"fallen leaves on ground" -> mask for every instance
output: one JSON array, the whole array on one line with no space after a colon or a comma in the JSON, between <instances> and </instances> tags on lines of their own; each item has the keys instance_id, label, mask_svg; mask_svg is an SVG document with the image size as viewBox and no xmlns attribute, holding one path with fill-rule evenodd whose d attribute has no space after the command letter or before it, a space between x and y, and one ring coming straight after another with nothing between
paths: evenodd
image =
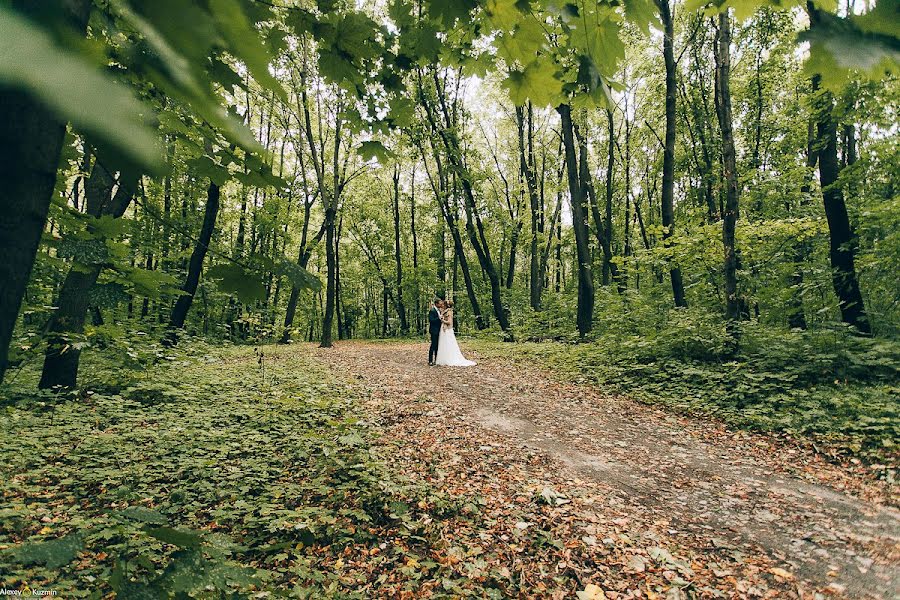
<instances>
[{"instance_id":1,"label":"fallen leaves on ground","mask_svg":"<svg viewBox=\"0 0 900 600\"><path fill-rule=\"evenodd\" d=\"M875 537L856 511L881 509L847 496L825 499L835 505L846 501L847 511L837 515L822 497L839 492L805 482L766 453L779 446L755 446L766 438L754 434L743 444L723 428L602 394L586 386L556 382L544 372L499 359L483 360L470 370L425 367L426 346L419 344L372 344L345 342L315 355L371 393L367 407L383 433L381 453L393 468L463 501L470 521L456 522L441 534L452 550L431 558L480 584L498 587L506 595L541 598L593 597L618 598L813 598L816 592L878 598L898 584L888 579L867 595L859 589L896 570L896 550L885 554L883 543L897 533L896 516L886 538ZM876 579L859 572L853 555L871 555L879 570ZM839 567L841 584L815 571L816 551L822 564L833 560ZM795 563L803 563L804 577L794 577ZM802 529L809 538L793 541L791 536ZM858 540L848 539L844 532L859 529ZM825 536L840 524L839 538ZM796 463L811 459L801 453Z\"/></svg>"}]
</instances>

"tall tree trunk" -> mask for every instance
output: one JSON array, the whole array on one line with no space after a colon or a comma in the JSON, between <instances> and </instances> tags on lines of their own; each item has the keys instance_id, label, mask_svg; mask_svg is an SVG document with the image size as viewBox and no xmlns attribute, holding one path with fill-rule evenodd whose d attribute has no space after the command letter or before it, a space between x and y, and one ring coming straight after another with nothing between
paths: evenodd
<instances>
[{"instance_id":1,"label":"tall tree trunk","mask_svg":"<svg viewBox=\"0 0 900 600\"><path fill-rule=\"evenodd\" d=\"M533 148L533 110L530 101L527 106L527 120L525 109L521 107L516 107L516 117L518 136L520 170L525 180L528 189L531 220L530 259L529 282L529 299L531 308L536 311L541 309L542 278L540 268L539 240L543 233L543 222L542 207L539 195L534 167Z\"/></svg>"},{"instance_id":2,"label":"tall tree trunk","mask_svg":"<svg viewBox=\"0 0 900 600\"><path fill-rule=\"evenodd\" d=\"M818 89L820 77L816 74L811 81L816 104L819 173L825 212L830 234L830 256L833 286L838 297L842 320L864 334L871 334L871 327L864 305L855 268L855 256L858 246L858 240L851 226L843 193L837 182L840 170L837 145L837 125L833 113L833 98L830 92ZM810 19L810 29L814 30L821 26L821 14L812 1L807 1L807 9Z\"/></svg>"},{"instance_id":3,"label":"tall tree trunk","mask_svg":"<svg viewBox=\"0 0 900 600\"><path fill-rule=\"evenodd\" d=\"M517 256L518 244L522 223L520 222L514 224L511 232L510 245L510 258L507 271L505 286L508 289L512 289L514 280Z\"/></svg>"},{"instance_id":4,"label":"tall tree trunk","mask_svg":"<svg viewBox=\"0 0 900 600\"><path fill-rule=\"evenodd\" d=\"M471 275L469 264L464 249L461 234L457 224L458 218L451 214L449 205L442 204L441 207L449 230L453 241L455 255L458 259L460 269L462 272L468 298L475 320L476 328L479 330L486 328L487 324L485 321L480 304L477 297Z\"/></svg>"},{"instance_id":5,"label":"tall tree trunk","mask_svg":"<svg viewBox=\"0 0 900 600\"><path fill-rule=\"evenodd\" d=\"M335 311L338 337L339 341L345 339L344 321L342 309L342 303L341 297L342 291L341 287L340 254L340 242L342 231L342 224L343 220L342 215L337 218L335 241Z\"/></svg>"},{"instance_id":6,"label":"tall tree trunk","mask_svg":"<svg viewBox=\"0 0 900 600\"><path fill-rule=\"evenodd\" d=\"M444 122L438 123L431 103L420 93L421 102L433 129L437 131L445 149L447 158L459 178L463 192L463 203L466 213L466 230L481 267L488 279L491 290L491 301L494 314L502 330L507 333L510 328L508 316L502 303L501 290L501 281L495 264L491 257L483 225L476 201L471 179L471 175L462 160L462 151L453 124L443 89L440 85L436 69L432 73L440 111Z\"/></svg>"},{"instance_id":7,"label":"tall tree trunk","mask_svg":"<svg viewBox=\"0 0 900 600\"><path fill-rule=\"evenodd\" d=\"M583 336L590 332L592 324L594 301L594 287L589 244L586 208L586 193L580 177L576 155L574 132L570 106L565 103L557 107L557 111L560 115L564 150L573 217L573 229L575 234L578 278L578 300L576 322L579 334Z\"/></svg>"},{"instance_id":8,"label":"tall tree trunk","mask_svg":"<svg viewBox=\"0 0 900 600\"><path fill-rule=\"evenodd\" d=\"M215 227L216 221L220 206L220 187L210 180L207 190L207 196L202 227L189 261L187 275L184 283L181 288L183 294L179 296L171 313L166 340L167 345L177 343L177 330L183 328L200 280L203 265Z\"/></svg>"},{"instance_id":9,"label":"tall tree trunk","mask_svg":"<svg viewBox=\"0 0 900 600\"><path fill-rule=\"evenodd\" d=\"M608 132L608 149L605 191L604 246L605 261L613 278L616 282L619 293L625 293L619 276L617 266L613 261L613 222L614 176L615 158L614 153L616 140L615 135L614 116L612 108L606 109Z\"/></svg>"},{"instance_id":10,"label":"tall tree trunk","mask_svg":"<svg viewBox=\"0 0 900 600\"><path fill-rule=\"evenodd\" d=\"M714 47L714 54L716 65L716 110L722 136L722 150L725 185L725 209L723 215L724 277L726 303L726 326L730 340L730 352L736 351L739 339L739 323L741 315L741 305L737 289L737 257L735 247L736 222L739 216L739 193L732 119L732 106L730 88L730 50L731 38L730 19L727 10L719 14L717 38Z\"/></svg>"},{"instance_id":11,"label":"tall tree trunk","mask_svg":"<svg viewBox=\"0 0 900 600\"><path fill-rule=\"evenodd\" d=\"M409 325L407 319L406 309L403 299L402 261L401 248L400 223L400 192L399 183L400 173L399 164L395 166L392 180L393 182L393 204L394 230L394 248L396 275L397 307L401 333L405 335L409 333Z\"/></svg>"},{"instance_id":12,"label":"tall tree trunk","mask_svg":"<svg viewBox=\"0 0 900 600\"><path fill-rule=\"evenodd\" d=\"M305 270L312 255L312 250L321 240L325 232L325 226L324 222L312 241L308 243L309 226L314 202L319 193L311 194L306 168L305 155L301 144L297 144L295 148L299 165L299 171L301 175L303 184L303 204L304 208L300 247L298 253L297 264ZM290 342L291 332L301 289L293 284L292 286L284 319L283 330L279 343L284 344Z\"/></svg>"},{"instance_id":13,"label":"tall tree trunk","mask_svg":"<svg viewBox=\"0 0 900 600\"><path fill-rule=\"evenodd\" d=\"M663 239L664 243L670 244L675 229L674 216L675 152L676 130L676 64L674 54L674 24L668 0L656 0L664 30L663 50L665 66L665 126L663 169L661 198L662 212L662 223L664 227ZM670 266L670 274L674 303L678 307L687 307L681 271L678 266Z\"/></svg>"},{"instance_id":14,"label":"tall tree trunk","mask_svg":"<svg viewBox=\"0 0 900 600\"><path fill-rule=\"evenodd\" d=\"M802 288L804 277L803 269L811 250L810 243L806 240L797 241L794 247L794 268L790 276L791 290L790 306L791 310L788 316L788 323L791 328L806 330L807 322L803 307ZM810 119L807 128L807 139L806 170L801 188L800 207L808 205L812 187L813 172L818 160L818 153L816 149L816 129L814 120Z\"/></svg>"},{"instance_id":15,"label":"tall tree trunk","mask_svg":"<svg viewBox=\"0 0 900 600\"><path fill-rule=\"evenodd\" d=\"M303 233L297 261L298 266L304 269L306 268L311 257L313 248L320 242L326 231L326 224L323 222L322 226L310 244L306 244L306 239L310 210L311 206L307 206ZM283 344L290 342L291 330L295 316L301 290L296 286L292 286L285 315L282 336L278 342Z\"/></svg>"},{"instance_id":16,"label":"tall tree trunk","mask_svg":"<svg viewBox=\"0 0 900 600\"><path fill-rule=\"evenodd\" d=\"M627 116L627 99L626 97L625 112L625 153L624 157L625 169L625 213L624 236L624 247L623 254L626 259L630 258L633 254L632 237L632 215L631 211L633 198L631 188L631 143L632 125ZM627 279L631 263L627 263L622 276L623 287L627 290L628 284Z\"/></svg>"},{"instance_id":17,"label":"tall tree trunk","mask_svg":"<svg viewBox=\"0 0 900 600\"><path fill-rule=\"evenodd\" d=\"M416 328L417 332L422 330L423 324L421 301L421 294L419 273L418 252L418 234L416 228L416 210L415 179L416 163L414 162L412 167L410 179L410 228L412 239L412 253L415 300Z\"/></svg>"},{"instance_id":18,"label":"tall tree trunk","mask_svg":"<svg viewBox=\"0 0 900 600\"><path fill-rule=\"evenodd\" d=\"M27 93L7 88L0 90L0 138L3 142L4 159L0 161L0 242L0 281L4 282L0 288L0 383L3 379L8 363L8 349L44 229L55 184L66 123ZM56 0L57 8L52 8L41 2L14 0L11 7L40 21L55 17L63 11L65 23L79 36L84 34L92 4L91 0Z\"/></svg>"},{"instance_id":19,"label":"tall tree trunk","mask_svg":"<svg viewBox=\"0 0 900 600\"><path fill-rule=\"evenodd\" d=\"M150 298L145 296L142 302L141 315L141 319L145 319L149 315L150 309ZM154 269L154 256L152 252L148 252L147 257L146 255L145 269L149 271Z\"/></svg>"},{"instance_id":20,"label":"tall tree trunk","mask_svg":"<svg viewBox=\"0 0 900 600\"><path fill-rule=\"evenodd\" d=\"M325 216L326 228L325 238L326 262L326 284L325 303L320 347L329 348L333 346L333 325L335 305L335 276L336 272L335 251L335 219L336 213L334 205L327 207Z\"/></svg>"},{"instance_id":21,"label":"tall tree trunk","mask_svg":"<svg viewBox=\"0 0 900 600\"><path fill-rule=\"evenodd\" d=\"M87 314L90 290L96 282L104 266L100 263L91 263L84 269L70 268L57 299L57 309L48 323L48 341L39 388L46 389L55 387L74 388L76 384L81 350L75 345L69 344L68 335L83 333ZM87 213L92 217L110 216L118 219L124 214L135 193L137 177L124 175L114 196L112 192L115 182L113 177L98 160L85 186L87 199Z\"/></svg>"},{"instance_id":22,"label":"tall tree trunk","mask_svg":"<svg viewBox=\"0 0 900 600\"><path fill-rule=\"evenodd\" d=\"M383 317L382 328L382 337L388 337L389 331L388 308L388 304L389 288L385 282L382 289L382 313Z\"/></svg>"},{"instance_id":23,"label":"tall tree trunk","mask_svg":"<svg viewBox=\"0 0 900 600\"><path fill-rule=\"evenodd\" d=\"M425 155L424 147L422 147L422 155L423 161L433 193L436 199L447 230L450 232L454 247L454 251L459 258L459 265L462 271L468 299L475 319L476 330L484 330L487 326L472 280L468 261L464 251L461 234L458 225L458 210L450 201L450 194L448 178L443 166L440 153L432 143L432 154L435 161L435 174L430 171ZM440 252L437 258L437 276L443 287L446 283L446 249L445 245L446 233L443 226L440 231Z\"/></svg>"},{"instance_id":24,"label":"tall tree trunk","mask_svg":"<svg viewBox=\"0 0 900 600\"><path fill-rule=\"evenodd\" d=\"M855 268L855 257L858 247L858 239L851 225L842 189L838 183L839 167L837 144L837 128L833 113L833 99L830 92L818 90L818 76L813 83L814 93L818 92L817 105L818 165L825 212L830 234L830 257L833 287L838 298L842 320L864 334L871 334L871 327L865 309Z\"/></svg>"}]
</instances>

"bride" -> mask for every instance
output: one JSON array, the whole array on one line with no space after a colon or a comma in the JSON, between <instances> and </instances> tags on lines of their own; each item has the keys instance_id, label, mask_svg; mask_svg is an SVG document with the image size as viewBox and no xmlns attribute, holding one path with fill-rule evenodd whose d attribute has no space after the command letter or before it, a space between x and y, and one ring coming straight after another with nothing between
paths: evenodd
<instances>
[{"instance_id":1,"label":"bride","mask_svg":"<svg viewBox=\"0 0 900 600\"><path fill-rule=\"evenodd\" d=\"M444 302L444 308L440 313L442 325L438 343L438 349L435 364L439 366L474 366L476 363L465 358L462 353L456 340L453 328L453 302L449 300Z\"/></svg>"}]
</instances>

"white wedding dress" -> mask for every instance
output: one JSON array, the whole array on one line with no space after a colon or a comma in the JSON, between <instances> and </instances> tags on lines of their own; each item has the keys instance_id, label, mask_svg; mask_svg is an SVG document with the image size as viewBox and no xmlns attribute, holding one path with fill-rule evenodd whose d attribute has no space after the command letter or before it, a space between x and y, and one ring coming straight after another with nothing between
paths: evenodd
<instances>
[{"instance_id":1,"label":"white wedding dress","mask_svg":"<svg viewBox=\"0 0 900 600\"><path fill-rule=\"evenodd\" d=\"M463 367L476 365L476 363L465 358L460 349L452 327L443 325L439 337L437 354L435 364L439 366L456 366Z\"/></svg>"}]
</instances>

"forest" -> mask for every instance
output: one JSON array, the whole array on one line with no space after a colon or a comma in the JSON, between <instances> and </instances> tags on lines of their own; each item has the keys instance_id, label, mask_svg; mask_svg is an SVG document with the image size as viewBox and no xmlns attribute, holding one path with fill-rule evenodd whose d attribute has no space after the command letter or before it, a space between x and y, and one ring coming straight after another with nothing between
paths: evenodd
<instances>
[{"instance_id":1,"label":"forest","mask_svg":"<svg viewBox=\"0 0 900 600\"><path fill-rule=\"evenodd\" d=\"M900 142L898 131L900 4L894 0L207 0L9 0L0 4L0 333L0 586L88 597L476 597L617 598L812 597L889 598L900 592L896 479L900 420ZM455 332L477 367L426 369L428 311L436 298L453 300ZM799 499L782 503L785 487L825 503L826 518ZM759 520L734 526L737 496Z\"/></svg>"}]
</instances>

